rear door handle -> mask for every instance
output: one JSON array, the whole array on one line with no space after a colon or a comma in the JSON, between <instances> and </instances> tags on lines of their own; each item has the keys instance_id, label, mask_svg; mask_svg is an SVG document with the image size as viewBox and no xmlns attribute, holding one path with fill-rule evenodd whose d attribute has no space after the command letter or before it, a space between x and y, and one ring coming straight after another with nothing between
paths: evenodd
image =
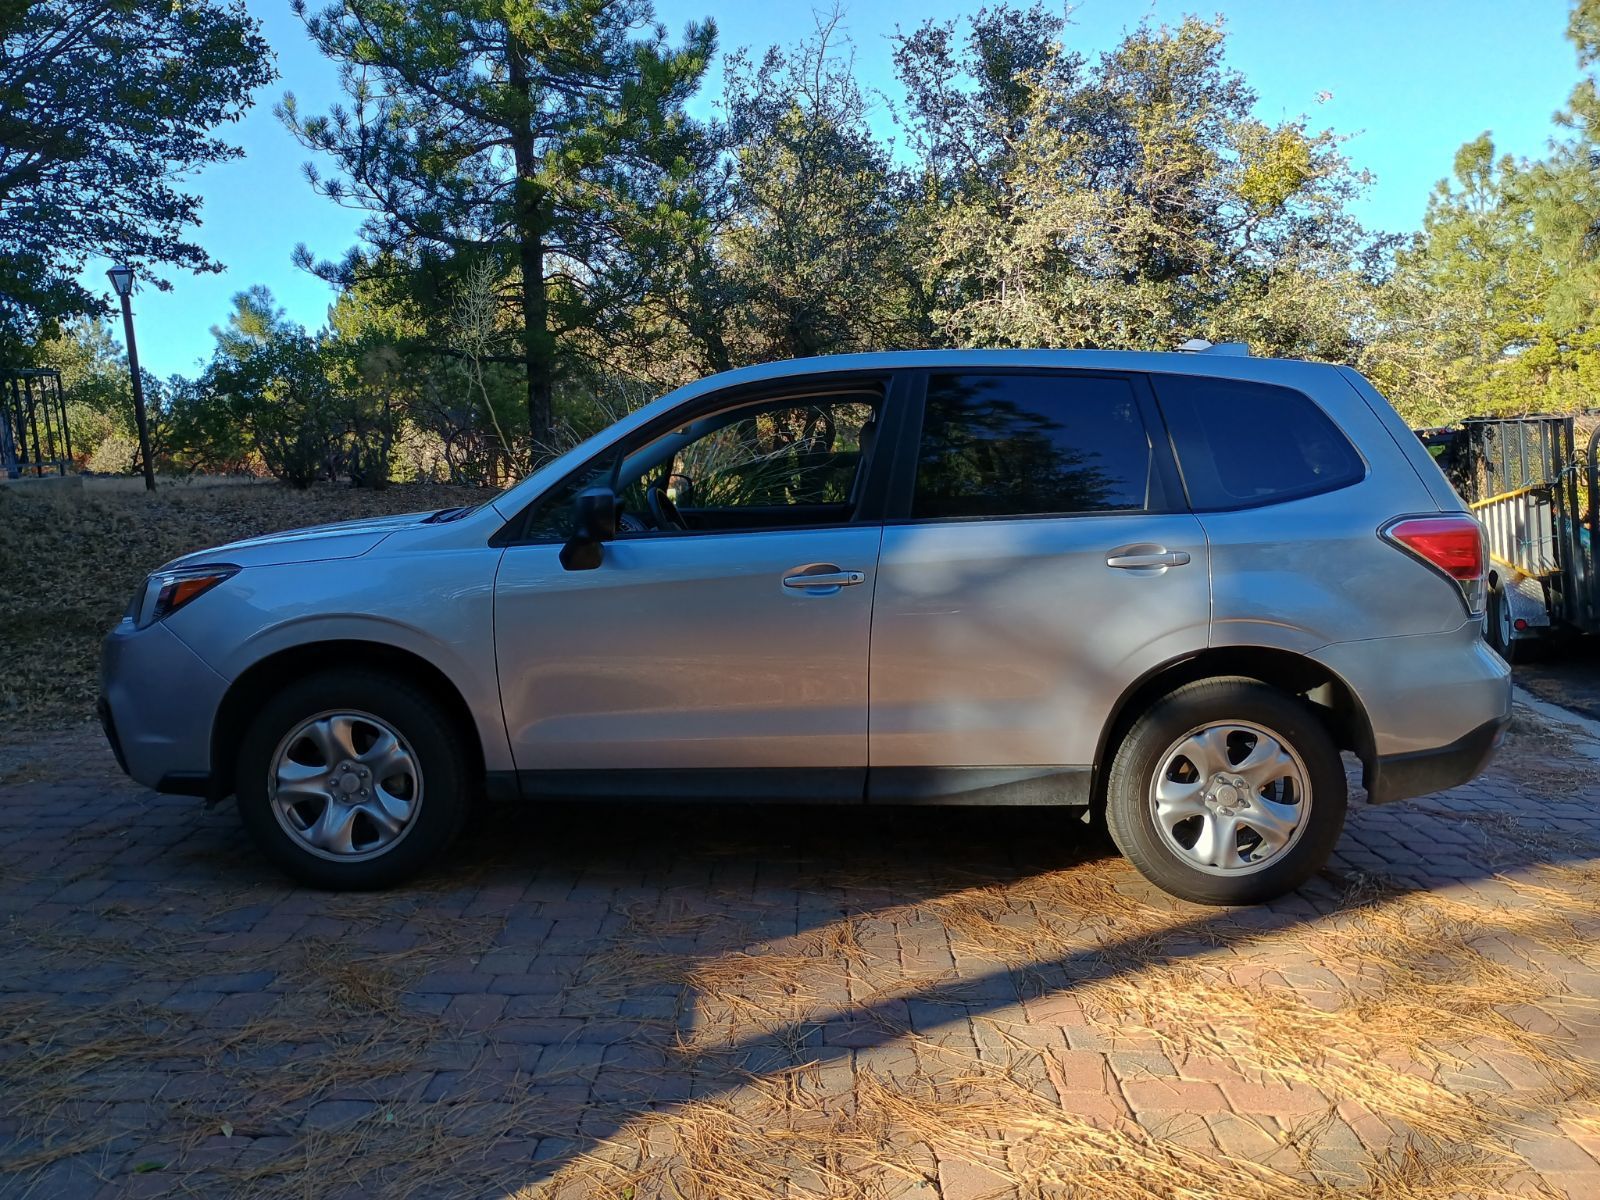
<instances>
[{"instance_id":1,"label":"rear door handle","mask_svg":"<svg viewBox=\"0 0 1600 1200\"><path fill-rule=\"evenodd\" d=\"M1106 562L1109 567L1128 570L1159 571L1169 567L1185 565L1191 561L1190 553L1179 550L1169 550L1162 546L1149 544L1123 546L1107 553Z\"/></svg>"}]
</instances>

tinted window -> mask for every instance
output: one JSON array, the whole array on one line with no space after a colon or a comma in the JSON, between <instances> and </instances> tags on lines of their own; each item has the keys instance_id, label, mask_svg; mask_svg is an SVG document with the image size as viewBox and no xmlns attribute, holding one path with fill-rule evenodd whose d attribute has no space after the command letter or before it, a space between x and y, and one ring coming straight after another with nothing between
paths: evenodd
<instances>
[{"instance_id":1,"label":"tinted window","mask_svg":"<svg viewBox=\"0 0 1600 1200\"><path fill-rule=\"evenodd\" d=\"M912 515L923 517L996 516L1143 509L1150 504L1152 449L1131 385L1119 378L1079 376L981 375L936 375L929 379Z\"/></svg>"},{"instance_id":2,"label":"tinted window","mask_svg":"<svg viewBox=\"0 0 1600 1200\"><path fill-rule=\"evenodd\" d=\"M1171 434L1191 504L1198 509L1223 509L1249 506L1332 490L1362 479L1365 466L1350 442L1308 396L1292 389L1242 381L1190 376L1158 376L1152 379Z\"/></svg>"},{"instance_id":3,"label":"tinted window","mask_svg":"<svg viewBox=\"0 0 1600 1200\"><path fill-rule=\"evenodd\" d=\"M522 535L528 541L563 542L574 533L574 499L588 487L615 486L621 506L619 523L624 534L658 533L647 493L652 486L663 489L691 531L775 528L787 525L848 522L859 502L875 441L879 395L852 393L832 398L783 404L765 401L713 414L680 429L607 453L579 470L536 503L527 516Z\"/></svg>"}]
</instances>

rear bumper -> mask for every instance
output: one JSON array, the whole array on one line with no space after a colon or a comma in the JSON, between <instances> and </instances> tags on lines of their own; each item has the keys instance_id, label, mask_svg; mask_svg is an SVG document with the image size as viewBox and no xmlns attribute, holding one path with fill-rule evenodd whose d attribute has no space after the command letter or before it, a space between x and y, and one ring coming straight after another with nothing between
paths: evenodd
<instances>
[{"instance_id":1,"label":"rear bumper","mask_svg":"<svg viewBox=\"0 0 1600 1200\"><path fill-rule=\"evenodd\" d=\"M1371 743L1359 749L1366 771L1364 781L1372 803L1386 803L1459 785L1474 777L1489 760L1512 713L1512 686L1509 666L1483 640L1479 621L1469 620L1455 630L1436 634L1398 636L1332 644L1313 654L1349 686L1366 717Z\"/></svg>"},{"instance_id":2,"label":"rear bumper","mask_svg":"<svg viewBox=\"0 0 1600 1200\"><path fill-rule=\"evenodd\" d=\"M1366 775L1369 803L1382 804L1448 789L1469 781L1483 770L1502 741L1510 719L1509 715L1485 723L1449 745L1435 749L1378 757Z\"/></svg>"}]
</instances>

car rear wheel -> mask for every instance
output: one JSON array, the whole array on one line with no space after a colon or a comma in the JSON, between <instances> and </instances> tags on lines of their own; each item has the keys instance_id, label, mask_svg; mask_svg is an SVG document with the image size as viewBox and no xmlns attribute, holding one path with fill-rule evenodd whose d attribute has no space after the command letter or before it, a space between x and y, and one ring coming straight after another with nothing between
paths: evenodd
<instances>
[{"instance_id":1,"label":"car rear wheel","mask_svg":"<svg viewBox=\"0 0 1600 1200\"><path fill-rule=\"evenodd\" d=\"M1106 789L1107 826L1117 846L1144 876L1173 895L1204 904L1244 904L1270 900L1293 890L1324 865L1343 829L1348 791L1338 750L1319 718L1306 703L1252 679L1228 678L1193 682L1161 698L1135 723L1117 750Z\"/></svg>"},{"instance_id":2,"label":"car rear wheel","mask_svg":"<svg viewBox=\"0 0 1600 1200\"><path fill-rule=\"evenodd\" d=\"M469 768L453 721L432 699L403 680L372 672L323 672L291 684L269 700L245 734L238 757L237 796L242 821L260 846L280 867L307 884L332 889L368 889L389 886L415 874L453 842L468 811Z\"/></svg>"}]
</instances>

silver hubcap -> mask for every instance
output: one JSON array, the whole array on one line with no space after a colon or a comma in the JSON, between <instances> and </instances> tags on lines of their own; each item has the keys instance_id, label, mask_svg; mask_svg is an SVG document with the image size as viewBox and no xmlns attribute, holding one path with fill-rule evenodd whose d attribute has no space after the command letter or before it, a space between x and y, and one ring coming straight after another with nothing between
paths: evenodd
<instances>
[{"instance_id":1,"label":"silver hubcap","mask_svg":"<svg viewBox=\"0 0 1600 1200\"><path fill-rule=\"evenodd\" d=\"M1221 722L1194 729L1174 743L1162 758L1151 785L1150 802L1155 825L1164 843L1188 865L1211 874L1245 874L1261 869L1293 847L1303 831L1312 801L1305 767L1299 756L1276 732L1247 722Z\"/></svg>"},{"instance_id":2,"label":"silver hubcap","mask_svg":"<svg viewBox=\"0 0 1600 1200\"><path fill-rule=\"evenodd\" d=\"M422 800L422 781L412 749L399 733L380 718L361 712L335 711L322 713L300 724L281 741L270 764L269 789L274 813L281 826L304 848L324 858L345 861L373 858L393 848L411 829Z\"/></svg>"}]
</instances>

